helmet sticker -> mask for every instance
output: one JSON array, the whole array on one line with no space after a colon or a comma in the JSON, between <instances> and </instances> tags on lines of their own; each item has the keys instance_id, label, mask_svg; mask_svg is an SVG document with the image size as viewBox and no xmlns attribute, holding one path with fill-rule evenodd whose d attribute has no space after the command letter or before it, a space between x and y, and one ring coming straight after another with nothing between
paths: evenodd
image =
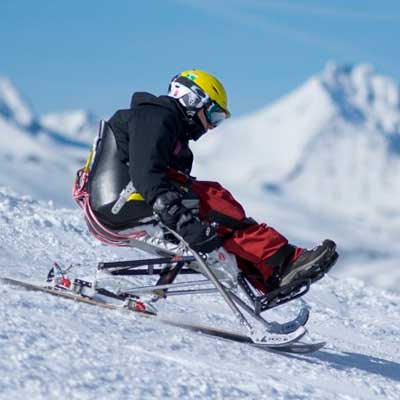
<instances>
[{"instance_id":1,"label":"helmet sticker","mask_svg":"<svg viewBox=\"0 0 400 400\"><path fill-rule=\"evenodd\" d=\"M192 73L190 73L186 76L189 80L190 79L194 81L196 80L197 77L198 76Z\"/></svg>"}]
</instances>

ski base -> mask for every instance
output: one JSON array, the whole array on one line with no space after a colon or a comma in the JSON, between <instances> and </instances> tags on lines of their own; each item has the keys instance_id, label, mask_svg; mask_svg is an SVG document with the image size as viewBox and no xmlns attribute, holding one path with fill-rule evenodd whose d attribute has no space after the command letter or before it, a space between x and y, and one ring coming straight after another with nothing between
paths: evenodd
<instances>
[{"instance_id":1,"label":"ski base","mask_svg":"<svg viewBox=\"0 0 400 400\"><path fill-rule=\"evenodd\" d=\"M10 278L0 278L1 282L11 285L22 287L27 290L42 292L67 299L111 310L127 310L143 317L152 317L165 324L189 330L195 332L223 339L240 343L244 343L255 347L267 350L285 353L308 354L316 351L322 348L326 342L308 343L303 343L298 341L307 333L306 329L302 326L297 327L297 329L287 334L267 334L256 342L249 336L212 327L201 325L182 322L157 316L152 312L148 312L140 307L131 307L123 306L101 301L90 297L84 296L63 290L44 286L31 283Z\"/></svg>"}]
</instances>

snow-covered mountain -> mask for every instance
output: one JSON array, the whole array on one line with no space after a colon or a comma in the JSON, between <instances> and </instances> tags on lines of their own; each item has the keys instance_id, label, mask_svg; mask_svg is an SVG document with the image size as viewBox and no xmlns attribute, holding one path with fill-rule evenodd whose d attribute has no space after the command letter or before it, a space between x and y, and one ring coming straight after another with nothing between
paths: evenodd
<instances>
[{"instance_id":1,"label":"snow-covered mountain","mask_svg":"<svg viewBox=\"0 0 400 400\"><path fill-rule=\"evenodd\" d=\"M56 113L50 113L43 116L40 119L42 125L51 130L57 131L74 140L79 140L86 143L90 146L93 142L94 134L97 130L99 125L99 120L93 113L82 110L75 110L71 111L67 111Z\"/></svg>"},{"instance_id":2,"label":"snow-covered mountain","mask_svg":"<svg viewBox=\"0 0 400 400\"><path fill-rule=\"evenodd\" d=\"M268 190L279 190L313 205L324 206L329 209L333 207L347 212L368 215L374 212L388 215L399 214L398 200L400 193L400 182L397 177L400 166L400 93L398 84L389 78L378 74L368 65L342 66L330 63L321 74L311 78L299 88L274 104L242 118L232 120L215 132L210 133L203 143L196 144L203 155L198 165L199 172L217 171L219 177L228 183L236 186L245 181L248 191L261 186Z\"/></svg>"},{"instance_id":3,"label":"snow-covered mountain","mask_svg":"<svg viewBox=\"0 0 400 400\"><path fill-rule=\"evenodd\" d=\"M15 188L21 193L28 194L40 199L54 200L59 205L72 205L71 194L72 183L76 171L82 164L87 156L88 142L88 128L85 137L81 137L78 133L74 136L71 131L67 134L53 126L45 126L12 83L7 78L0 78L0 160L2 160L2 167L0 171L0 183ZM94 138L96 130L92 132Z\"/></svg>"},{"instance_id":4,"label":"snow-covered mountain","mask_svg":"<svg viewBox=\"0 0 400 400\"><path fill-rule=\"evenodd\" d=\"M325 71L320 82L328 98L335 107L335 112L329 121L317 131L313 139L308 141L306 150L288 175L283 185L287 190L297 193L311 202L324 202L329 208L332 204L361 214L370 214L373 209L378 214L390 216L399 216L400 183L398 176L400 169L400 91L398 85L388 78L374 74L369 66L359 66L355 68L343 68L332 66Z\"/></svg>"},{"instance_id":5,"label":"snow-covered mountain","mask_svg":"<svg viewBox=\"0 0 400 400\"><path fill-rule=\"evenodd\" d=\"M400 390L400 355L399 295L373 289L354 279L339 280L328 276L313 286L305 298L312 308L311 318L308 324L312 339L328 341L325 348L311 355L290 356L268 352L243 344L220 340L166 325L131 314L98 308L0 283L0 399L94 399L204 399L261 400L265 399L372 400L378 399L397 400ZM132 257L143 257L142 253L128 249L122 254L112 247L101 245L90 238L79 211L61 210L27 199L0 187L0 275L39 282L43 282L54 260L65 266L76 264L70 273L74 275L92 277L97 262ZM156 304L162 316L238 330L232 315L221 299L214 295L173 296ZM268 312L268 319L284 321L294 316L300 304L294 302Z\"/></svg>"},{"instance_id":6,"label":"snow-covered mountain","mask_svg":"<svg viewBox=\"0 0 400 400\"><path fill-rule=\"evenodd\" d=\"M19 126L29 129L34 130L31 128L35 125L35 120L32 112L30 108L22 98L20 94L10 80L4 77L0 77L0 114L5 120L12 121Z\"/></svg>"}]
</instances>

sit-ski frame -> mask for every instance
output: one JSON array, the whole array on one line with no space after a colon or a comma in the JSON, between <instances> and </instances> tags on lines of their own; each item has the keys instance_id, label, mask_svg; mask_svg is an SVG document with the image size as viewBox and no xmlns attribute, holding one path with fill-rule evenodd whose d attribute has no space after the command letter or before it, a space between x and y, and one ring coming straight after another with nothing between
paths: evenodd
<instances>
[{"instance_id":1,"label":"sit-ski frame","mask_svg":"<svg viewBox=\"0 0 400 400\"><path fill-rule=\"evenodd\" d=\"M207 264L204 258L189 248L193 256L172 256L139 260L115 262L103 262L98 264L98 271L105 271L114 276L149 276L160 275L159 281L154 285L140 286L127 289L118 295L121 299L146 294L153 295L153 302L162 297L195 294L219 293L242 325L246 327L251 335L255 333L253 327L243 313L241 309L260 322L270 331L276 333L283 332L290 327L271 322L269 322L259 314L264 311L303 295L308 291L310 282L302 283L302 289L296 294L281 301L275 301L268 302L268 296L256 296L243 275L239 274L238 284L246 295L249 301L254 304L254 308L249 305L236 294L230 279L218 279ZM173 283L176 275L201 275L206 278ZM196 262L201 269L202 273L190 268L190 264ZM303 308L296 319L302 319L301 314L309 312Z\"/></svg>"}]
</instances>

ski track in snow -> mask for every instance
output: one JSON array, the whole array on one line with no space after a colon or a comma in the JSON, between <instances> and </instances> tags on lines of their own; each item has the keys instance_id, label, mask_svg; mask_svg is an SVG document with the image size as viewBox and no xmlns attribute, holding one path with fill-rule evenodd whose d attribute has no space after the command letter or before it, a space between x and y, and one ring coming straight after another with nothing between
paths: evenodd
<instances>
[{"instance_id":1,"label":"ski track in snow","mask_svg":"<svg viewBox=\"0 0 400 400\"><path fill-rule=\"evenodd\" d=\"M400 358L399 295L370 288L355 279L342 280L326 277L322 283L314 285L307 299L313 310L309 324L312 339L328 341L326 348L311 355L285 355L268 352L245 345L209 337L162 324L127 312L111 311L1 284L0 291L3 300L0 305L0 399L241 399L347 399L398 399L400 391ZM79 211L51 209L45 204L22 198L5 189L0 189L0 275L36 281L43 280L54 259L65 265L74 261L78 275L90 275L98 261L146 256L136 251L116 249L100 245L89 236ZM184 319L236 329L233 317L220 299L212 296L174 299L159 305L160 312ZM282 321L294 316L299 303L269 312L272 318Z\"/></svg>"}]
</instances>

